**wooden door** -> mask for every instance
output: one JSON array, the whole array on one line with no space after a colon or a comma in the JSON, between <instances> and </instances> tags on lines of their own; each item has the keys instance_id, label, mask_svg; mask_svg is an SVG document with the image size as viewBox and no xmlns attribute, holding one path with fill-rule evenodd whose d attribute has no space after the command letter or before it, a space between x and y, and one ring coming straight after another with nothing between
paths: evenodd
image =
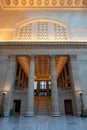
<instances>
[{"instance_id":1,"label":"wooden door","mask_svg":"<svg viewBox=\"0 0 87 130\"><path fill-rule=\"evenodd\" d=\"M72 100L64 100L65 108L65 114L73 115L72 102Z\"/></svg>"}]
</instances>

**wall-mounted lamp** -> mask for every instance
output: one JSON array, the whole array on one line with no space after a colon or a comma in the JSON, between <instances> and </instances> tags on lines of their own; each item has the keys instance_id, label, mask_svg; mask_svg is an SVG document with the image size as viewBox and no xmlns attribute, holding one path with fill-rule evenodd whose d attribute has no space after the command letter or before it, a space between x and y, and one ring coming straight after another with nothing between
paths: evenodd
<instances>
[{"instance_id":1,"label":"wall-mounted lamp","mask_svg":"<svg viewBox=\"0 0 87 130\"><path fill-rule=\"evenodd\" d=\"M4 90L3 93L3 95L6 95L7 93L8 92Z\"/></svg>"},{"instance_id":2,"label":"wall-mounted lamp","mask_svg":"<svg viewBox=\"0 0 87 130\"><path fill-rule=\"evenodd\" d=\"M2 91L2 98L0 106L0 116L1 118L4 114L3 115L4 111L4 104L5 96L7 93L7 91Z\"/></svg>"},{"instance_id":3,"label":"wall-mounted lamp","mask_svg":"<svg viewBox=\"0 0 87 130\"><path fill-rule=\"evenodd\" d=\"M81 106L81 116L83 116L84 111L84 107L82 95L82 91L78 91L79 96L80 94Z\"/></svg>"},{"instance_id":4,"label":"wall-mounted lamp","mask_svg":"<svg viewBox=\"0 0 87 130\"><path fill-rule=\"evenodd\" d=\"M81 93L82 95L82 91L78 91L79 96Z\"/></svg>"}]
</instances>

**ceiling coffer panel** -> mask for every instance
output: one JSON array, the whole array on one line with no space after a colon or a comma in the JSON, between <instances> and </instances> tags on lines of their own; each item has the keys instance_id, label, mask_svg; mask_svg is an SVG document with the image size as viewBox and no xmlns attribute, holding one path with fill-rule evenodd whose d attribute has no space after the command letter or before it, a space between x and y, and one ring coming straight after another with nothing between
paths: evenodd
<instances>
[{"instance_id":1,"label":"ceiling coffer panel","mask_svg":"<svg viewBox=\"0 0 87 130\"><path fill-rule=\"evenodd\" d=\"M19 9L24 8L22 9L27 8L28 9L33 7L34 8L43 8L41 7L46 8L55 8L53 7L58 8L56 7L63 8L72 8L70 7L77 8L86 8L87 6L87 0L0 0L2 5L3 9L14 9L18 8Z\"/></svg>"}]
</instances>

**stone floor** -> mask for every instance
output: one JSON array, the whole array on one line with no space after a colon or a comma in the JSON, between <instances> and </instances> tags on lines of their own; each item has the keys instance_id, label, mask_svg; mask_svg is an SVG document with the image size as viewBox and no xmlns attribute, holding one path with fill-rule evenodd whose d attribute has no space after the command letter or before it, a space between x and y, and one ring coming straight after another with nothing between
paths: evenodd
<instances>
[{"instance_id":1,"label":"stone floor","mask_svg":"<svg viewBox=\"0 0 87 130\"><path fill-rule=\"evenodd\" d=\"M44 116L27 117L20 116L14 117L6 117L0 118L0 130L87 130L87 117L83 117L69 116L54 117L46 116L42 115Z\"/></svg>"}]
</instances>

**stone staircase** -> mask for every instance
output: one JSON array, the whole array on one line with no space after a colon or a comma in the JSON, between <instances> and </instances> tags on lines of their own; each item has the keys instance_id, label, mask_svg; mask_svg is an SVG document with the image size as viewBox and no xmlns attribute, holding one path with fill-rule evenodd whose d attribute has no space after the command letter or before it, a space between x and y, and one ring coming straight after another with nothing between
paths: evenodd
<instances>
[{"instance_id":1,"label":"stone staircase","mask_svg":"<svg viewBox=\"0 0 87 130\"><path fill-rule=\"evenodd\" d=\"M50 114L50 110L51 106L50 108L51 104L50 106L51 98L50 96L37 96L36 98L35 96L34 104L34 108L35 114L40 115L46 115Z\"/></svg>"}]
</instances>

